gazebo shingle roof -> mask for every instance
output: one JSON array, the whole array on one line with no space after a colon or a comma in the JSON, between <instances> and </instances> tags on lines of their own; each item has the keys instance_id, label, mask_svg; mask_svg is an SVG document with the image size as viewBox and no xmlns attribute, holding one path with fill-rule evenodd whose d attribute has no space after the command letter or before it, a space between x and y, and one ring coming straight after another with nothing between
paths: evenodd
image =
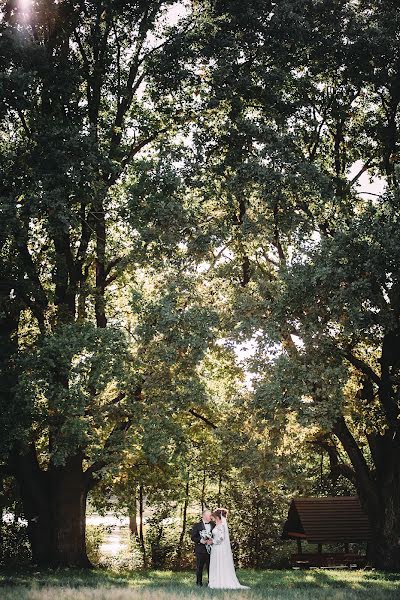
<instances>
[{"instance_id":1,"label":"gazebo shingle roof","mask_svg":"<svg viewBox=\"0 0 400 600\"><path fill-rule=\"evenodd\" d=\"M326 497L318 498L306 497L306 498L293 498L289 509L288 518L284 526L282 537L286 539L302 539L316 543L345 542L362 542L371 540L371 532L367 516L363 511L358 497Z\"/></svg>"}]
</instances>

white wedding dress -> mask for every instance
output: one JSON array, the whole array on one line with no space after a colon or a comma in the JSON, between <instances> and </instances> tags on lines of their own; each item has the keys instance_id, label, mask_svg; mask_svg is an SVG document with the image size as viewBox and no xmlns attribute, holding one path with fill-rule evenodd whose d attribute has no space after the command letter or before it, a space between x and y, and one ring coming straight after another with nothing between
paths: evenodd
<instances>
[{"instance_id":1,"label":"white wedding dress","mask_svg":"<svg viewBox=\"0 0 400 600\"><path fill-rule=\"evenodd\" d=\"M213 539L213 543L211 547L210 565L209 572L209 588L216 589L250 589L246 586L241 585L236 575L231 546L228 527L226 519L223 516L221 525L215 526L212 532Z\"/></svg>"}]
</instances>

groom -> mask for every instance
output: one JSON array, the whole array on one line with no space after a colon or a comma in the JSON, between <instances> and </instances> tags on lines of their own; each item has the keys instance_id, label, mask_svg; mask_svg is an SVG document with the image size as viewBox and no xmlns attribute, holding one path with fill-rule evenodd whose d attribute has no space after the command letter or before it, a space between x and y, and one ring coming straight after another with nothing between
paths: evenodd
<instances>
[{"instance_id":1,"label":"groom","mask_svg":"<svg viewBox=\"0 0 400 600\"><path fill-rule=\"evenodd\" d=\"M204 530L210 533L215 526L215 523L211 522L211 510L204 510L202 514L202 520L194 525L192 529L191 536L192 541L195 542L196 568L196 583L198 586L202 586L202 578L204 567L205 565L209 576L210 554L207 550L207 542L201 538L200 532Z\"/></svg>"}]
</instances>

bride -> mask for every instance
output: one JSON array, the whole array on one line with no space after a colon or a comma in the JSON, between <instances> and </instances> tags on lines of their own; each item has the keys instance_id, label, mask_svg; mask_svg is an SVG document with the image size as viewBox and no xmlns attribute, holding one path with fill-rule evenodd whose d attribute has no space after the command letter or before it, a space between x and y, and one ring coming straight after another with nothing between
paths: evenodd
<instances>
[{"instance_id":1,"label":"bride","mask_svg":"<svg viewBox=\"0 0 400 600\"><path fill-rule=\"evenodd\" d=\"M226 518L227 512L225 509L218 509L211 513L216 525L212 532L210 564L209 581L209 588L218 589L248 589L248 587L241 585L237 578L234 565L228 527Z\"/></svg>"}]
</instances>

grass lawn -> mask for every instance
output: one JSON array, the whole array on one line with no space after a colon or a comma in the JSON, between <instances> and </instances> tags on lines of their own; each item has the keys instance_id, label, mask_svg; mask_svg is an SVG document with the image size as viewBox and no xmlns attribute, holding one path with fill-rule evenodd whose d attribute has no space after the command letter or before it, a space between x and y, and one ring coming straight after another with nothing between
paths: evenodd
<instances>
[{"instance_id":1,"label":"grass lawn","mask_svg":"<svg viewBox=\"0 0 400 600\"><path fill-rule=\"evenodd\" d=\"M194 574L186 572L177 573L158 571L120 573L104 570L85 571L73 570L55 570L37 571L33 569L13 572L0 572L0 600L177 600L215 597L224 600L232 599L237 600L318 600L322 599L343 600L400 600L400 575L389 575L374 571L322 570L298 571L239 571L238 575L242 583L251 586L251 590L233 591L213 591L206 588L199 589L194 586Z\"/></svg>"}]
</instances>

